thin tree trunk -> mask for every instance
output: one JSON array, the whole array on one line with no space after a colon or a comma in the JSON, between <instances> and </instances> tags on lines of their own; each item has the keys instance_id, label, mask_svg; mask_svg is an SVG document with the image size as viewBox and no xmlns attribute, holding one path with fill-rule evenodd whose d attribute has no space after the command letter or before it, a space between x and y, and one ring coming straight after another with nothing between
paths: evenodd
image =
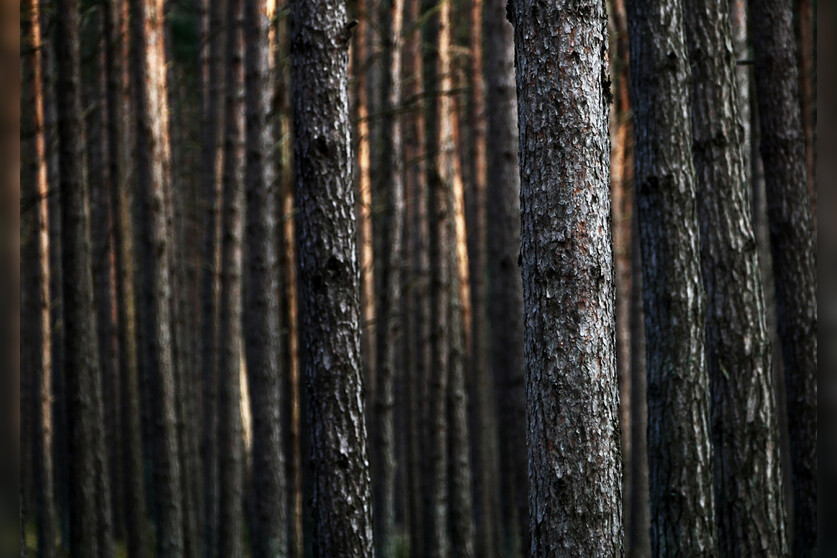
<instances>
[{"instance_id":1,"label":"thin tree trunk","mask_svg":"<svg viewBox=\"0 0 837 558\"><path fill-rule=\"evenodd\" d=\"M242 26L243 0L228 0L226 17L227 31L225 56L226 82L222 216L222 248L219 308L218 441L219 463L219 492L218 557L240 558L243 554L243 495L244 469L241 376L243 237L245 218L245 143L243 43L244 39Z\"/></svg>"},{"instance_id":2,"label":"thin tree trunk","mask_svg":"<svg viewBox=\"0 0 837 558\"><path fill-rule=\"evenodd\" d=\"M297 198L300 212L298 241L302 323L308 393L308 419L312 457L313 556L320 558L333 556L370 557L373 552L371 494L361 366L360 327L360 289L355 236L354 197L351 178L351 152L348 97L348 45L350 37L343 0L294 0L291 5L291 44Z\"/></svg>"},{"instance_id":3,"label":"thin tree trunk","mask_svg":"<svg viewBox=\"0 0 837 558\"><path fill-rule=\"evenodd\" d=\"M621 469L619 452L618 393L616 370L613 267L610 233L607 29L605 2L595 2L578 11L556 6L546 7L534 2L516 2L512 15L515 35L520 143L521 221L524 309L530 493L529 497L530 553L534 556L561 556L566 555L617 556L622 554ZM572 33L535 33L542 21L557 29L571 29ZM566 146L556 154L553 144Z\"/></svg>"},{"instance_id":4,"label":"thin tree trunk","mask_svg":"<svg viewBox=\"0 0 837 558\"><path fill-rule=\"evenodd\" d=\"M791 4L788 0L751 0L750 7L754 52L756 89L760 124L760 149L765 172L765 182L780 337L785 371L794 495L794 556L809 556L816 552L817 536L817 326L815 235L806 183L805 142L798 95L798 76Z\"/></svg>"},{"instance_id":5,"label":"thin tree trunk","mask_svg":"<svg viewBox=\"0 0 837 558\"><path fill-rule=\"evenodd\" d=\"M786 555L785 510L783 501L775 397L772 384L771 356L757 245L752 226L741 122L739 111L731 29L727 0L688 0L684 3L688 45L692 70L692 120L694 157L697 174L703 275L707 296L707 366L710 376L712 396L712 425L715 461L715 493L719 550L724 556Z\"/></svg>"},{"instance_id":6,"label":"thin tree trunk","mask_svg":"<svg viewBox=\"0 0 837 558\"><path fill-rule=\"evenodd\" d=\"M810 202L815 232L817 224L816 152L816 144L817 112L816 108L817 74L816 26L815 11L815 0L797 0L797 14L799 72L800 104L802 123L805 136L805 153L807 185L810 198Z\"/></svg>"},{"instance_id":7,"label":"thin tree trunk","mask_svg":"<svg viewBox=\"0 0 837 558\"><path fill-rule=\"evenodd\" d=\"M485 0L484 21L487 129L487 181L486 188L488 284L488 318L490 326L491 367L495 388L499 427L500 455L500 508L503 512L503 545L512 557L528 551L528 516L526 422L524 380L522 283L518 262L520 251L520 211L518 159L518 133L514 71L514 30L507 20L504 0Z\"/></svg>"},{"instance_id":8,"label":"thin tree trunk","mask_svg":"<svg viewBox=\"0 0 837 558\"><path fill-rule=\"evenodd\" d=\"M53 362L50 283L49 190L47 163L46 136L44 125L44 88L42 68L42 54L43 42L39 1L30 0L23 6L22 21L26 26L24 31L31 53L26 59L27 77L22 82L30 87L23 93L33 107L29 123L32 135L29 154L31 192L34 203L34 236L35 258L30 258L36 287L34 308L35 336L31 341L34 360L32 364L34 408L33 450L34 481L37 519L37 544L39 558L53 558L57 552L57 529L54 493L53 467L52 366Z\"/></svg>"},{"instance_id":9,"label":"thin tree trunk","mask_svg":"<svg viewBox=\"0 0 837 558\"><path fill-rule=\"evenodd\" d=\"M648 374L648 446L652 555L717 556L712 485L712 450L709 425L709 384L704 351L704 293L701 281L698 218L689 111L689 70L680 2L670 0L654 0L645 3L630 2L628 11L636 162L636 209L639 213L643 269L643 282Z\"/></svg>"},{"instance_id":10,"label":"thin tree trunk","mask_svg":"<svg viewBox=\"0 0 837 558\"><path fill-rule=\"evenodd\" d=\"M272 156L274 136L269 114L272 97L269 43L270 22L267 1L248 1L245 8L246 66L246 109L247 159L246 176L247 216L246 231L248 272L245 293L245 342L253 421L253 495L255 511L252 528L253 554L255 558L278 558L287 556L286 488L281 416L283 383L280 368L280 302L277 236L277 187Z\"/></svg>"},{"instance_id":11,"label":"thin tree trunk","mask_svg":"<svg viewBox=\"0 0 837 558\"><path fill-rule=\"evenodd\" d=\"M404 209L404 178L402 172L402 157L403 147L399 113L401 98L401 54L400 45L404 5L403 0L388 0L383 6L383 102L382 133L389 141L388 149L382 150L380 183L377 189L385 199L385 213L381 218L383 244L380 256L381 288L376 307L377 361L375 367L377 378L375 410L375 483L375 531L376 555L382 558L395 557L395 485L396 481L395 422L395 389L400 377L397 360L402 326L400 307L402 292L401 276Z\"/></svg>"},{"instance_id":12,"label":"thin tree trunk","mask_svg":"<svg viewBox=\"0 0 837 558\"><path fill-rule=\"evenodd\" d=\"M178 458L179 453L176 426L175 366L172 345L172 288L170 230L167 207L168 190L170 186L170 156L165 57L163 0L148 2L131 0L131 13L133 40L134 90L136 97L136 121L137 125L136 150L138 184L147 205L151 267L146 273L151 277L151 293L152 305L147 316L150 350L151 381L156 385L154 406L155 426L155 487L157 531L157 554L162 558L178 558L183 555L184 545L181 474Z\"/></svg>"}]
</instances>

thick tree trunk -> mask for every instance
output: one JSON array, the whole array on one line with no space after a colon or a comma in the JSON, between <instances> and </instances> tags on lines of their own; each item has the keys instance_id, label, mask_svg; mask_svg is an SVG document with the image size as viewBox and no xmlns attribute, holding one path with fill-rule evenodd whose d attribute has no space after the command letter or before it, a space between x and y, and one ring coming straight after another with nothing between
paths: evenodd
<instances>
[{"instance_id":1,"label":"thick tree trunk","mask_svg":"<svg viewBox=\"0 0 837 558\"><path fill-rule=\"evenodd\" d=\"M323 558L332 556L371 557L373 552L371 494L361 366L360 332L359 275L355 236L354 197L351 178L351 152L348 98L348 43L351 38L343 0L294 0L291 6L292 34L291 44L297 198L299 205L299 259L302 323L308 391L309 432L312 455L314 557Z\"/></svg>"},{"instance_id":2,"label":"thick tree trunk","mask_svg":"<svg viewBox=\"0 0 837 558\"><path fill-rule=\"evenodd\" d=\"M490 231L487 235L488 275L488 316L490 327L491 369L494 380L498 413L500 451L500 507L503 511L504 546L517 556L521 550L528 552L528 519L526 423L524 380L522 283L518 262L520 251L520 211L518 159L518 135L514 73L514 30L506 20L505 2L501 0L485 0L484 20L487 128L487 167L486 202L487 221Z\"/></svg>"},{"instance_id":3,"label":"thick tree trunk","mask_svg":"<svg viewBox=\"0 0 837 558\"><path fill-rule=\"evenodd\" d=\"M550 6L517 0L512 15L515 33L520 146L523 278L530 493L529 497L530 553L534 556L617 556L622 554L621 472L619 449L618 392L616 372L613 266L610 228L607 33L605 2L571 2L569 6ZM539 33L540 22L550 22L552 33ZM565 147L556 153L552 143Z\"/></svg>"},{"instance_id":4,"label":"thick tree trunk","mask_svg":"<svg viewBox=\"0 0 837 558\"><path fill-rule=\"evenodd\" d=\"M154 419L155 429L155 485L157 532L157 553L162 558L180 558L184 552L181 478L176 422L175 367L172 345L171 299L172 295L170 228L166 205L170 186L170 157L165 58L163 1L146 2L131 0L131 13L133 40L134 90L136 95L137 137L136 153L138 186L147 203L151 266L147 273L151 280L151 305L148 326L151 369L155 386Z\"/></svg>"},{"instance_id":5,"label":"thick tree trunk","mask_svg":"<svg viewBox=\"0 0 837 558\"><path fill-rule=\"evenodd\" d=\"M56 556L58 531L54 494L53 454L52 378L53 368L50 277L49 190L47 167L46 133L44 127L44 89L42 61L43 42L39 1L29 0L23 7L21 22L26 25L23 31L30 53L26 60L27 76L22 82L29 87L22 93L32 108L27 126L31 132L29 159L28 193L34 203L32 237L35 254L23 260L31 265L34 282L34 336L30 341L32 349L32 394L34 398L34 427L32 431L34 480L38 554L39 558L52 558Z\"/></svg>"},{"instance_id":6,"label":"thick tree trunk","mask_svg":"<svg viewBox=\"0 0 837 558\"><path fill-rule=\"evenodd\" d=\"M242 27L243 0L228 0L226 18L227 29L225 54L226 82L222 214L222 246L219 309L218 428L219 480L218 557L240 558L243 554L243 494L244 470L241 374L243 241L245 217L245 132L244 97L244 35Z\"/></svg>"},{"instance_id":7,"label":"thick tree trunk","mask_svg":"<svg viewBox=\"0 0 837 558\"><path fill-rule=\"evenodd\" d=\"M376 555L380 558L395 557L395 485L396 481L395 428L395 387L401 376L397 360L401 336L401 299L402 293L401 276L404 209L404 177L402 173L402 159L403 147L399 114L401 98L401 55L400 44L403 19L404 0L388 0L383 6L383 103L382 132L389 142L388 148L382 151L380 183L377 191L384 195L386 211L381 218L383 244L380 256L381 288L376 307L377 361L375 366L377 377L375 409L374 447L375 479L375 531Z\"/></svg>"},{"instance_id":8,"label":"thick tree trunk","mask_svg":"<svg viewBox=\"0 0 837 558\"><path fill-rule=\"evenodd\" d=\"M247 253L247 282L245 292L245 344L253 423L252 467L254 518L251 535L254 558L278 558L287 556L286 489L281 417L283 381L280 371L280 301L277 235L278 196L273 161L274 134L269 115L272 92L268 35L270 28L267 1L248 1L245 7L246 67L245 73L246 87L247 143L246 160L247 218L246 229Z\"/></svg>"},{"instance_id":9,"label":"thick tree trunk","mask_svg":"<svg viewBox=\"0 0 837 558\"><path fill-rule=\"evenodd\" d=\"M99 556L101 542L110 545L106 537L100 539L99 474L107 474L107 468L102 469L104 444L101 415L101 390L94 316L88 193L84 170L83 129L79 72L79 5L73 0L62 0L56 8L64 16L56 19L56 36L58 111L60 186L62 197L62 260L66 342L72 349L65 353L70 436L69 453L74 457L69 462L70 471L69 478L70 552L73 557Z\"/></svg>"},{"instance_id":10,"label":"thick tree trunk","mask_svg":"<svg viewBox=\"0 0 837 558\"><path fill-rule=\"evenodd\" d=\"M692 72L691 98L694 160L697 173L703 275L707 296L706 328L707 360L712 392L712 428L715 462L715 495L719 552L725 556L787 555L775 395L772 384L771 351L757 247L750 214L750 194L743 154L745 148L738 103L735 64L727 0L687 0L684 4L687 35Z\"/></svg>"},{"instance_id":11,"label":"thick tree trunk","mask_svg":"<svg viewBox=\"0 0 837 558\"><path fill-rule=\"evenodd\" d=\"M779 330L785 369L794 496L794 556L809 556L816 552L817 537L817 322L815 236L806 181L805 141L800 112L791 2L785 0L751 0L750 7L754 52L756 88L760 126L760 150L764 166L768 216L775 283Z\"/></svg>"},{"instance_id":12,"label":"thick tree trunk","mask_svg":"<svg viewBox=\"0 0 837 558\"><path fill-rule=\"evenodd\" d=\"M704 354L704 293L701 281L698 218L689 111L689 70L680 2L670 0L628 3L636 165L636 209L639 214L642 253L644 304L647 345L648 385L648 446L652 551L655 556L683 555L698 556L717 556L712 487L712 450L709 426L709 383Z\"/></svg>"}]
</instances>

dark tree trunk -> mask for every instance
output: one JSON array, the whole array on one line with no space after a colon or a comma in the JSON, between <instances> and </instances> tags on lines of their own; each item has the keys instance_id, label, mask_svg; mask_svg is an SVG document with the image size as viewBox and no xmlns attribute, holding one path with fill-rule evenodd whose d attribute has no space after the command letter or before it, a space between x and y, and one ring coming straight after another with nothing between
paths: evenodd
<instances>
[{"instance_id":1,"label":"dark tree trunk","mask_svg":"<svg viewBox=\"0 0 837 558\"><path fill-rule=\"evenodd\" d=\"M348 96L348 44L350 37L343 0L294 0L291 6L291 48L294 118L294 143L299 224L298 235L302 325L308 395L308 427L312 457L313 554L319 558L335 556L360 557L373 556L371 494L361 367L360 335L359 272L355 240L354 194L352 186Z\"/></svg>"},{"instance_id":2,"label":"dark tree trunk","mask_svg":"<svg viewBox=\"0 0 837 558\"><path fill-rule=\"evenodd\" d=\"M155 400L153 404L155 452L155 495L157 530L157 552L160 558L180 558L184 551L181 477L176 422L175 366L172 345L172 288L170 230L168 203L170 183L170 156L165 57L163 0L148 2L131 0L131 13L133 40L134 90L136 97L136 121L137 127L136 148L138 189L145 198L150 247L150 268L146 272L151 279L151 304L148 320L150 379L154 385Z\"/></svg>"},{"instance_id":3,"label":"dark tree trunk","mask_svg":"<svg viewBox=\"0 0 837 558\"><path fill-rule=\"evenodd\" d=\"M400 378L397 356L399 351L402 325L400 307L402 293L401 276L404 209L404 178L402 172L402 156L403 148L399 112L401 99L401 53L400 46L404 0L389 0L383 4L383 100L382 135L388 139L389 147L381 152L381 173L377 190L385 199L386 213L380 218L382 239L380 258L381 287L376 306L377 361L375 366L377 377L375 409L375 470L375 531L376 555L380 558L394 557L396 460L395 449L395 387Z\"/></svg>"},{"instance_id":4,"label":"dark tree trunk","mask_svg":"<svg viewBox=\"0 0 837 558\"><path fill-rule=\"evenodd\" d=\"M228 0L226 19L227 28L225 58L226 82L222 216L222 246L219 312L218 426L219 484L218 557L242 558L243 550L243 494L244 470L241 378L240 373L242 330L242 284L245 195L245 143L243 43L243 0Z\"/></svg>"},{"instance_id":5,"label":"dark tree trunk","mask_svg":"<svg viewBox=\"0 0 837 558\"><path fill-rule=\"evenodd\" d=\"M104 444L102 425L102 398L93 302L93 291L88 192L84 173L83 128L79 71L79 5L73 0L61 0L56 9L64 16L56 19L56 48L58 79L56 89L59 93L57 106L59 143L60 187L62 198L62 259L66 341L71 350L65 353L70 436L69 453L74 457L69 462L70 471L69 478L70 552L73 557L98 556L100 551L110 547L110 535L101 529L105 522L99 500L101 484L107 485L107 468L103 458Z\"/></svg>"},{"instance_id":6,"label":"dark tree trunk","mask_svg":"<svg viewBox=\"0 0 837 558\"><path fill-rule=\"evenodd\" d=\"M712 487L712 450L709 426L709 384L704 351L704 293L701 281L698 218L689 111L689 70L680 2L669 0L656 0L628 3L636 166L636 206L640 225L648 373L648 446L652 551L655 556L683 555L717 556Z\"/></svg>"},{"instance_id":7,"label":"dark tree trunk","mask_svg":"<svg viewBox=\"0 0 837 558\"><path fill-rule=\"evenodd\" d=\"M486 188L488 284L488 317L490 326L491 368L494 380L498 414L500 451L500 507L503 511L504 545L519 556L521 550L528 552L528 517L526 423L524 380L522 283L518 262L520 251L520 211L518 157L518 135L514 73L514 30L506 20L504 0L485 0L484 21L487 127L487 180Z\"/></svg>"},{"instance_id":8,"label":"dark tree trunk","mask_svg":"<svg viewBox=\"0 0 837 558\"><path fill-rule=\"evenodd\" d=\"M25 26L23 31L30 53L26 60L26 73L24 98L32 108L27 126L32 136L30 140L27 194L34 204L32 215L33 222L31 242L35 253L24 259L31 269L30 276L34 279L33 308L34 336L29 341L33 358L32 367L33 424L32 435L33 453L32 458L37 524L37 545L39 558L52 558L56 556L58 532L54 497L52 387L53 359L51 304L49 213L49 186L47 168L46 134L44 127L44 89L42 61L44 43L41 30L40 2L30 0L24 5L20 20ZM22 438L30 434L24 432Z\"/></svg>"},{"instance_id":9,"label":"dark tree trunk","mask_svg":"<svg viewBox=\"0 0 837 558\"><path fill-rule=\"evenodd\" d=\"M605 2L575 2L561 8L518 0L511 15L514 24L520 142L521 222L527 402L530 487L529 492L530 555L535 556L617 556L622 554L621 476L615 343L613 264L610 229L607 31ZM573 32L538 33L540 22L549 22L553 29L569 29ZM552 144L565 146L556 154Z\"/></svg>"},{"instance_id":10,"label":"dark tree trunk","mask_svg":"<svg viewBox=\"0 0 837 558\"><path fill-rule=\"evenodd\" d=\"M247 217L246 230L247 252L247 276L245 294L245 345L253 424L252 466L254 518L252 528L253 558L278 558L287 556L286 489L281 417L283 381L280 371L280 301L277 235L277 212L279 208L273 161L274 134L269 115L272 92L269 44L270 18L266 1L247 1L245 9L246 65L246 177Z\"/></svg>"},{"instance_id":11,"label":"dark tree trunk","mask_svg":"<svg viewBox=\"0 0 837 558\"><path fill-rule=\"evenodd\" d=\"M731 28L727 0L687 0L684 4L688 46L692 68L691 98L694 160L697 174L702 265L707 299L706 324L707 366L711 381L716 513L719 551L723 556L787 555L785 507L783 501L775 397L773 389L770 346L757 245L752 227L743 132L739 111Z\"/></svg>"},{"instance_id":12,"label":"dark tree trunk","mask_svg":"<svg viewBox=\"0 0 837 558\"><path fill-rule=\"evenodd\" d=\"M815 237L806 182L805 141L799 105L798 76L791 4L789 0L751 0L750 7L755 67L755 77L760 129L760 150L764 167L768 216L775 283L779 331L785 370L794 498L794 556L810 556L817 551L817 319Z\"/></svg>"}]
</instances>

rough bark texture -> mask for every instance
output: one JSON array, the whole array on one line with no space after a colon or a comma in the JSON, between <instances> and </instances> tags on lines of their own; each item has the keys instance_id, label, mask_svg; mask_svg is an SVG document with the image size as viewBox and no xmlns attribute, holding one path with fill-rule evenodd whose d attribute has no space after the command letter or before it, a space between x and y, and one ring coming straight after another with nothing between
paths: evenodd
<instances>
[{"instance_id":1,"label":"rough bark texture","mask_svg":"<svg viewBox=\"0 0 837 558\"><path fill-rule=\"evenodd\" d=\"M404 179L402 171L402 157L403 147L399 113L401 94L401 57L400 44L403 16L404 0L389 0L383 4L383 103L382 132L389 142L388 148L381 152L381 172L378 191L385 195L386 214L381 218L383 244L381 252L380 281L382 286L376 305L377 361L376 365L377 379L375 409L376 426L374 430L375 440L375 531L376 555L380 558L394 557L396 459L395 442L395 386L400 371L397 360L401 335L401 276L404 209Z\"/></svg>"},{"instance_id":2,"label":"rough bark texture","mask_svg":"<svg viewBox=\"0 0 837 558\"><path fill-rule=\"evenodd\" d=\"M371 494L361 366L360 335L359 272L355 238L354 194L352 186L348 94L348 45L350 37L343 0L293 0L291 7L291 42L293 101L295 121L294 143L299 224L298 235L302 325L308 400L309 429L312 460L313 556L369 557L373 552Z\"/></svg>"},{"instance_id":3,"label":"rough bark texture","mask_svg":"<svg viewBox=\"0 0 837 558\"><path fill-rule=\"evenodd\" d=\"M791 2L784 0L751 0L750 7L755 67L755 77L760 129L760 150L764 167L770 237L775 283L779 332L785 369L794 497L794 556L811 556L817 551L817 343L816 269L814 231L806 182L805 140L800 112Z\"/></svg>"},{"instance_id":4,"label":"rough bark texture","mask_svg":"<svg viewBox=\"0 0 837 558\"><path fill-rule=\"evenodd\" d=\"M222 239L220 272L219 325L218 412L219 491L218 548L218 557L240 558L243 554L243 506L244 460L241 377L243 239L245 214L245 147L244 80L243 0L228 0L226 17L227 29L225 55L226 81L222 213Z\"/></svg>"},{"instance_id":5,"label":"rough bark texture","mask_svg":"<svg viewBox=\"0 0 837 558\"><path fill-rule=\"evenodd\" d=\"M79 6L75 0L63 0L57 4L57 11L64 16L56 19L57 104L62 225L62 254L65 339L70 350L65 353L66 386L70 441L69 479L70 553L74 558L97 556L99 552L98 492L96 475L91 475L99 466L98 449L103 447L101 424L101 394L93 302L93 293L88 195L84 169L83 134L79 72Z\"/></svg>"},{"instance_id":6,"label":"rough bark texture","mask_svg":"<svg viewBox=\"0 0 837 558\"><path fill-rule=\"evenodd\" d=\"M32 434L33 451L32 460L37 526L37 545L39 558L52 558L56 556L58 528L56 515L54 493L53 456L52 378L53 368L50 277L49 199L47 168L46 136L44 126L44 108L42 54L43 42L39 1L29 0L22 6L21 23L25 25L23 31L30 53L25 59L27 74L23 82L27 89L23 91L24 98L32 108L27 126L31 132L29 157L28 193L34 204L32 238L35 253L24 259L29 265L34 283L34 337L29 340L33 358L31 371L33 378L32 387L34 418ZM26 431L22 437L30 436Z\"/></svg>"},{"instance_id":7,"label":"rough bark texture","mask_svg":"<svg viewBox=\"0 0 837 558\"><path fill-rule=\"evenodd\" d=\"M704 294L701 280L698 219L689 112L689 70L680 2L669 0L654 0L646 2L630 2L628 10L636 161L636 209L639 213L642 255L648 389L648 444L652 549L654 556L717 556L712 485L712 452L709 421L709 384L704 351Z\"/></svg>"},{"instance_id":8,"label":"rough bark texture","mask_svg":"<svg viewBox=\"0 0 837 558\"><path fill-rule=\"evenodd\" d=\"M268 34L270 27L267 1L247 1L245 8L246 105L247 163L246 171L247 207L246 239L247 245L247 274L245 294L245 344L253 423L252 469L254 517L252 529L253 558L278 558L287 556L286 489L281 415L283 386L280 365L280 301L277 235L277 186L273 161L273 128L268 117L272 98L270 83Z\"/></svg>"},{"instance_id":9,"label":"rough bark texture","mask_svg":"<svg viewBox=\"0 0 837 558\"><path fill-rule=\"evenodd\" d=\"M526 427L523 342L523 309L521 276L518 264L520 245L520 211L518 157L518 135L514 73L514 30L505 17L505 2L501 0L485 0L484 20L487 128L487 167L486 202L487 222L491 224L492 232L487 238L488 266L488 317L490 326L491 366L497 398L500 448L500 507L503 511L504 545L514 555L519 555L520 549L528 550L528 517Z\"/></svg>"},{"instance_id":10,"label":"rough bark texture","mask_svg":"<svg viewBox=\"0 0 837 558\"><path fill-rule=\"evenodd\" d=\"M702 266L707 299L706 318L707 366L711 381L716 515L719 551L723 556L787 555L786 522L782 490L775 394L772 382L771 352L757 244L751 223L749 186L743 153L746 147L739 111L734 53L727 0L685 0L684 5L688 47L692 69L691 99L694 160L697 176Z\"/></svg>"},{"instance_id":11,"label":"rough bark texture","mask_svg":"<svg viewBox=\"0 0 837 558\"><path fill-rule=\"evenodd\" d=\"M521 210L521 256L523 281L528 432L530 556L617 556L622 554L621 470L619 450L618 395L616 372L613 270L610 224L607 28L605 1L573 1L547 6L535 1L515 0L512 15L515 33L520 150Z\"/></svg>"},{"instance_id":12,"label":"rough bark texture","mask_svg":"<svg viewBox=\"0 0 837 558\"><path fill-rule=\"evenodd\" d=\"M136 152L138 185L147 205L151 262L147 275L152 278L149 334L151 367L155 389L154 415L155 441L155 484L157 532L157 553L160 558L180 558L184 552L181 477L176 422L175 368L172 347L171 263L170 226L166 207L170 182L170 158L168 114L166 86L163 0L149 2L131 0L132 42L136 104L137 143Z\"/></svg>"},{"instance_id":13,"label":"rough bark texture","mask_svg":"<svg viewBox=\"0 0 837 558\"><path fill-rule=\"evenodd\" d=\"M806 176L815 233L817 228L816 142L817 130L817 85L816 10L816 0L797 0L796 4L797 36L799 68L799 79L801 116L805 139Z\"/></svg>"}]
</instances>

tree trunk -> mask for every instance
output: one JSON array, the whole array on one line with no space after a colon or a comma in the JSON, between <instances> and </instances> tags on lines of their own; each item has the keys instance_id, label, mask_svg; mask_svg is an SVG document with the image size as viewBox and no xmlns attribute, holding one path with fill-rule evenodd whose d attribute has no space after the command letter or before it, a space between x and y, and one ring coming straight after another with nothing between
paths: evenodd
<instances>
[{"instance_id":1,"label":"tree trunk","mask_svg":"<svg viewBox=\"0 0 837 558\"><path fill-rule=\"evenodd\" d=\"M760 128L760 150L764 167L769 226L776 292L779 332L785 369L794 497L794 556L809 556L816 552L817 538L817 321L815 245L809 198L806 185L805 143L799 104L798 83L791 5L787 0L752 0L750 4L751 24L754 48L755 76Z\"/></svg>"},{"instance_id":2,"label":"tree trunk","mask_svg":"<svg viewBox=\"0 0 837 558\"><path fill-rule=\"evenodd\" d=\"M525 391L524 380L522 283L518 263L520 251L520 211L518 157L518 134L514 72L514 30L506 19L505 2L501 0L485 0L484 21L487 128L487 173L486 195L488 258L488 317L490 326L491 370L494 379L499 428L500 454L500 507L503 511L504 546L515 556L528 551L528 513Z\"/></svg>"},{"instance_id":3,"label":"tree trunk","mask_svg":"<svg viewBox=\"0 0 837 558\"><path fill-rule=\"evenodd\" d=\"M157 511L157 553L162 558L180 558L184 550L180 468L176 421L175 371L172 349L171 262L170 229L166 208L170 178L170 158L168 114L166 88L163 1L145 2L132 0L134 83L137 117L137 141L136 150L138 185L146 200L151 249L151 268L146 272L150 275L152 305L149 320L150 361L157 400L154 405L156 450L155 469L155 492Z\"/></svg>"},{"instance_id":4,"label":"tree trunk","mask_svg":"<svg viewBox=\"0 0 837 558\"><path fill-rule=\"evenodd\" d=\"M530 492L529 496L530 552L533 556L587 555L592 556L619 556L622 552L621 476L615 343L613 265L610 232L607 33L605 2L573 3L573 10L518 0L511 15L515 30L521 176L521 255L523 280ZM569 29L573 32L536 33L542 21L549 22L553 29ZM556 153L552 142L565 148Z\"/></svg>"},{"instance_id":5,"label":"tree trunk","mask_svg":"<svg viewBox=\"0 0 837 558\"><path fill-rule=\"evenodd\" d=\"M241 375L243 238L245 217L245 143L243 43L244 37L242 26L243 0L228 0L226 22L228 28L225 54L226 82L222 216L222 248L219 308L218 430L219 482L218 557L242 558L243 553L243 487L244 471Z\"/></svg>"},{"instance_id":6,"label":"tree trunk","mask_svg":"<svg viewBox=\"0 0 837 558\"><path fill-rule=\"evenodd\" d=\"M689 112L689 70L680 3L670 0L628 3L636 165L636 205L640 225L648 375L648 446L652 551L655 556L681 555L698 556L717 556L712 487L712 450L709 427L709 383L704 354L704 295L701 280L698 219Z\"/></svg>"},{"instance_id":7,"label":"tree trunk","mask_svg":"<svg viewBox=\"0 0 837 558\"><path fill-rule=\"evenodd\" d=\"M31 264L35 286L34 308L35 336L30 341L34 358L32 371L33 377L32 394L34 398L34 427L32 431L35 502L37 520L37 545L39 558L52 558L56 556L58 530L56 520L53 473L53 452L52 381L53 366L50 279L49 186L47 168L46 136L44 126L44 88L42 66L42 49L44 44L41 29L40 5L36 0L30 0L23 6L22 21L26 26L23 31L32 53L26 59L27 75L23 82L29 89L23 93L33 110L28 124L32 134L29 153L30 169L27 181L31 181L28 194L32 197L34 205L33 217L34 221L33 236L34 256L26 259Z\"/></svg>"},{"instance_id":8,"label":"tree trunk","mask_svg":"<svg viewBox=\"0 0 837 558\"><path fill-rule=\"evenodd\" d=\"M377 377L375 411L375 483L375 531L376 555L382 558L394 557L396 457L395 452L395 386L400 377L397 359L402 327L400 305L402 293L401 276L404 209L404 178L402 172L402 156L403 148L399 113L401 98L401 54L400 45L403 16L404 0L389 0L383 4L383 103L382 132L389 142L388 148L382 151L380 183L377 189L385 198L386 212L381 218L383 244L380 255L381 289L376 306L377 361L375 366Z\"/></svg>"},{"instance_id":9,"label":"tree trunk","mask_svg":"<svg viewBox=\"0 0 837 558\"><path fill-rule=\"evenodd\" d=\"M308 419L312 457L313 554L319 558L334 556L369 557L373 552L371 496L361 365L360 336L359 274L355 238L354 195L352 186L348 94L348 44L350 37L343 0L295 0L291 6L291 45L294 121L294 144L299 222L298 237L302 324L308 392Z\"/></svg>"},{"instance_id":10,"label":"tree trunk","mask_svg":"<svg viewBox=\"0 0 837 558\"><path fill-rule=\"evenodd\" d=\"M805 152L807 185L810 198L811 213L813 217L815 236L817 228L816 143L817 113L816 102L817 80L817 59L816 36L815 0L797 0L796 15L798 34L799 81L801 118L805 137Z\"/></svg>"},{"instance_id":11,"label":"tree trunk","mask_svg":"<svg viewBox=\"0 0 837 558\"><path fill-rule=\"evenodd\" d=\"M280 307L279 274L277 248L277 190L273 161L273 128L268 117L272 99L271 74L269 70L269 44L270 18L265 0L247 2L245 10L246 64L246 128L247 140L246 165L247 216L246 231L248 272L245 293L245 343L253 422L253 495L255 511L252 528L253 554L255 558L279 558L287 555L286 488L281 416L283 379L280 373L280 351L281 343L279 327Z\"/></svg>"},{"instance_id":12,"label":"tree trunk","mask_svg":"<svg viewBox=\"0 0 837 558\"><path fill-rule=\"evenodd\" d=\"M707 299L706 325L707 359L712 395L712 428L715 462L715 494L719 550L724 556L786 555L785 511L782 490L775 397L772 384L771 355L762 282L750 212L749 191L743 154L745 147L739 111L732 39L727 0L686 0L684 8L692 75L691 98L694 160L697 174L702 265Z\"/></svg>"}]
</instances>

